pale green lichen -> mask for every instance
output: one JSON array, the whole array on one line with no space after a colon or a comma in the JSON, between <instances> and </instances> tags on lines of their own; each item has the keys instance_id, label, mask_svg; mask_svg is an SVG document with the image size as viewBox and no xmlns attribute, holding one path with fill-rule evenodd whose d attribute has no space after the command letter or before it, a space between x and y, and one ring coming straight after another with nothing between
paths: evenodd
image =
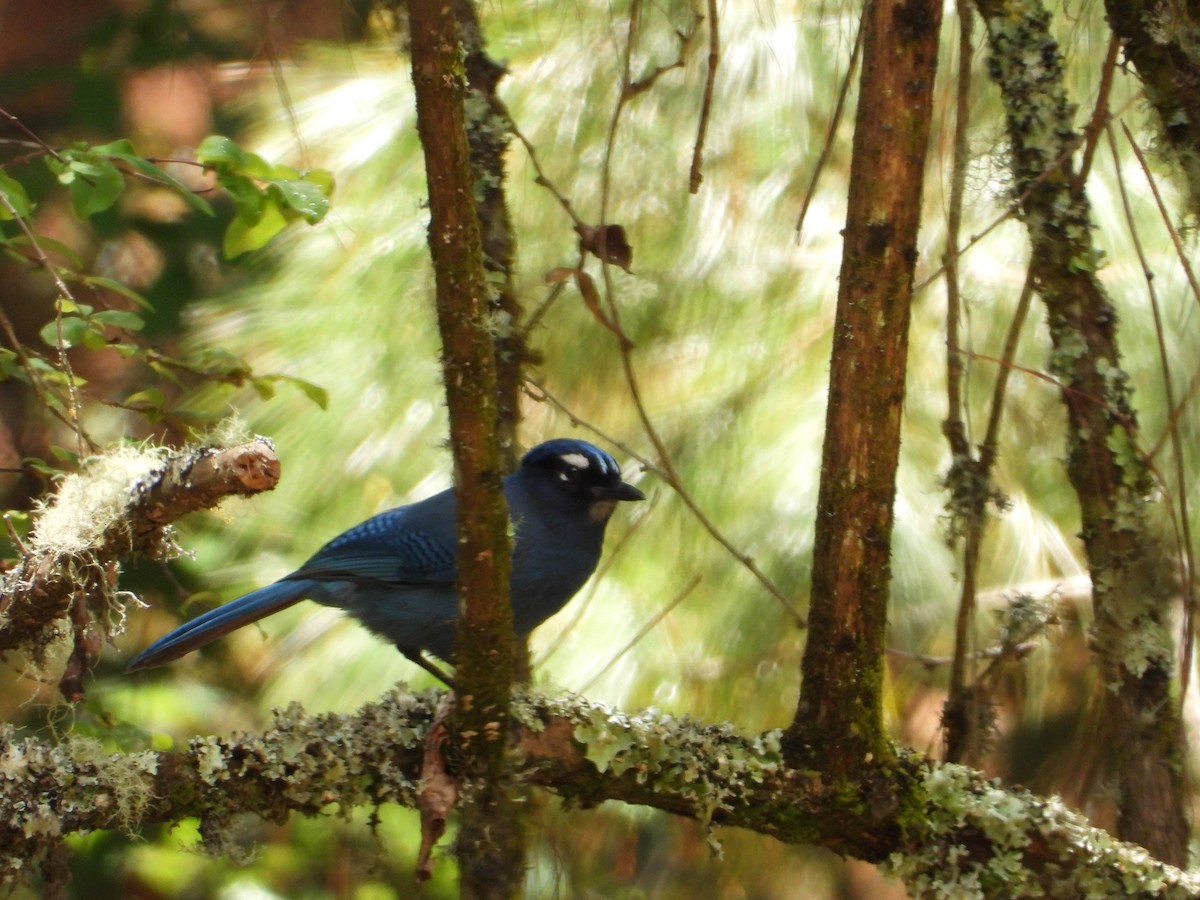
<instances>
[{"instance_id":1,"label":"pale green lichen","mask_svg":"<svg viewBox=\"0 0 1200 900\"><path fill-rule=\"evenodd\" d=\"M919 844L892 855L883 870L902 879L913 896L945 898L1037 897L1100 898L1125 897L1190 897L1200 890L1200 878L1160 863L1139 847L1125 844L1096 828L1056 797L1044 799L982 779L967 767L943 764L929 766L922 785L927 793L925 823ZM1036 859L1058 859L1034 867L1025 853L1037 845Z\"/></svg>"},{"instance_id":2,"label":"pale green lichen","mask_svg":"<svg viewBox=\"0 0 1200 900\"><path fill-rule=\"evenodd\" d=\"M537 732L544 728L542 717L546 714L568 718L573 724L573 738L582 746L585 757L602 773L631 778L639 785L653 785L656 790L682 797L691 805L698 819L708 825L717 810L732 809L739 798L782 767L781 732L774 731L748 739L728 724L704 725L652 709L630 714L579 697L543 698L531 695L514 699L512 715L526 727Z\"/></svg>"},{"instance_id":3,"label":"pale green lichen","mask_svg":"<svg viewBox=\"0 0 1200 900\"><path fill-rule=\"evenodd\" d=\"M121 445L104 454L85 461L78 472L65 476L50 501L37 511L29 541L31 551L71 555L80 554L95 548L108 530L119 524L140 485L152 480L162 469L168 450L156 447Z\"/></svg>"}]
</instances>

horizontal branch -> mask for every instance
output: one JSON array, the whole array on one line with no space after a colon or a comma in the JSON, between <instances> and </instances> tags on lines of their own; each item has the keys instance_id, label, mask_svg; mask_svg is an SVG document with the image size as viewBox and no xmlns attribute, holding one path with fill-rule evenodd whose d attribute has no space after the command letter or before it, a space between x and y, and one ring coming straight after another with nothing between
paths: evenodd
<instances>
[{"instance_id":1,"label":"horizontal branch","mask_svg":"<svg viewBox=\"0 0 1200 900\"><path fill-rule=\"evenodd\" d=\"M64 478L50 503L35 515L35 525L21 561L0 580L0 651L26 647L38 659L77 599L82 597L95 612L96 601L107 602L116 596L116 559L133 552L162 558L174 554L168 525L189 512L212 507L229 495L249 495L274 488L281 469L271 442L262 437L233 448L191 448L172 453L160 449L121 447L84 463L80 470Z\"/></svg>"},{"instance_id":2,"label":"horizontal branch","mask_svg":"<svg viewBox=\"0 0 1200 900\"><path fill-rule=\"evenodd\" d=\"M849 782L783 766L778 731L748 738L727 725L706 725L652 711L630 715L578 697L549 698L528 694L514 698L516 775L589 807L609 799L648 806L716 825L743 827L791 843L807 843L884 864L916 894L1200 897L1200 880L1157 862L1139 848L1118 842L1057 801L1002 787L967 767L936 764L912 752L897 750L898 763L866 768ZM396 688L354 714L307 715L297 703L275 713L274 725L259 734L195 738L184 751L106 755L93 739L71 739L56 746L36 739L13 741L11 730L0 734L0 881L17 882L67 834L115 827L129 832L145 825L199 817L208 840L219 843L223 826L233 815L252 810L276 823L292 812L308 814L389 802L417 804L425 737L436 715L437 693L413 695Z\"/></svg>"}]
</instances>

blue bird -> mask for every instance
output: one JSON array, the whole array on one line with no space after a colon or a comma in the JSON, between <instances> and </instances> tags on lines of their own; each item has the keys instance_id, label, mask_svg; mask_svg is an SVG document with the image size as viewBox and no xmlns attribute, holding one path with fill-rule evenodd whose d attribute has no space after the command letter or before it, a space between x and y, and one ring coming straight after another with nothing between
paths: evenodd
<instances>
[{"instance_id":1,"label":"blue bird","mask_svg":"<svg viewBox=\"0 0 1200 900\"><path fill-rule=\"evenodd\" d=\"M374 633L397 647L407 658L449 683L438 667L422 656L423 651L452 662L458 609L457 570L456 493L451 488L419 502L385 511L334 537L296 571L267 586L199 616L153 643L129 663L127 671L137 671L170 662L236 629L306 599L345 610ZM518 470L504 479L504 490L514 534L510 585L515 633L524 636L561 609L593 573L600 557L606 525L618 501L644 500L644 493L622 480L619 465L606 451L579 439L555 439L534 447L522 459Z\"/></svg>"}]
</instances>

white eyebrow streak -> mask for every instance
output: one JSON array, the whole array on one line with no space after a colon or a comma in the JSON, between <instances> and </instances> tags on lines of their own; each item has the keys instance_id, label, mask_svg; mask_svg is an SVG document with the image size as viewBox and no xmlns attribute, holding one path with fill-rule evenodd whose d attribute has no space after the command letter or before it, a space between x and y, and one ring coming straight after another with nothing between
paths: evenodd
<instances>
[{"instance_id":1,"label":"white eyebrow streak","mask_svg":"<svg viewBox=\"0 0 1200 900\"><path fill-rule=\"evenodd\" d=\"M579 469L587 469L590 465L590 461L588 457L581 453L566 453L561 456L562 460L572 466Z\"/></svg>"}]
</instances>

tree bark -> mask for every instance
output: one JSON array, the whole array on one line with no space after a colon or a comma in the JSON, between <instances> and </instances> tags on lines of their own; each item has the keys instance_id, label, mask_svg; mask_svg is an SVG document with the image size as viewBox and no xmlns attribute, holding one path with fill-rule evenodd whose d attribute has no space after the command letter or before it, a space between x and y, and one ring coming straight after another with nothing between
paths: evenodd
<instances>
[{"instance_id":1,"label":"tree bark","mask_svg":"<svg viewBox=\"0 0 1200 900\"><path fill-rule=\"evenodd\" d=\"M187 513L212 507L229 495L249 495L275 488L281 468L272 444L263 437L235 447L192 447L172 452L124 447L84 462L76 472L63 479L47 506L35 515L35 527L18 565L6 573L0 583L0 652L20 648L27 652L36 666L43 665L47 648L60 637L59 631L67 620L74 650L58 687L68 702L83 698L85 677L115 623L124 622L124 604L117 590L120 558L137 553L165 560L179 554L170 536L170 524Z\"/></svg>"},{"instance_id":2,"label":"tree bark","mask_svg":"<svg viewBox=\"0 0 1200 900\"><path fill-rule=\"evenodd\" d=\"M887 599L890 586L890 548L914 269L942 7L937 0L872 0L864 11L863 66L851 166L848 211L831 361L830 384L817 514L808 638L802 664L803 684L795 718L784 741L788 760L792 765L814 764L828 771L847 773L890 753L881 715Z\"/></svg>"},{"instance_id":3,"label":"tree bark","mask_svg":"<svg viewBox=\"0 0 1200 900\"><path fill-rule=\"evenodd\" d=\"M1195 39L1195 6L1156 0L1106 0L1105 6L1109 23L1122 42L1126 59L1132 63L1145 89L1146 97L1158 114L1162 147L1183 172L1189 195L1188 206L1193 216L1200 214L1200 48Z\"/></svg>"},{"instance_id":4,"label":"tree bark","mask_svg":"<svg viewBox=\"0 0 1200 900\"><path fill-rule=\"evenodd\" d=\"M516 288L516 238L505 197L505 153L511 137L511 124L499 110L497 86L508 70L487 55L474 0L455 0L455 9L465 53L465 70L469 89L484 102L472 104L467 108L466 129L476 190L476 208L480 224L483 261L491 294L489 299L497 380L497 429L505 466L509 471L516 468L520 454L516 430L521 420L520 401L524 367L529 355L520 327L522 311Z\"/></svg>"},{"instance_id":5,"label":"tree bark","mask_svg":"<svg viewBox=\"0 0 1200 900\"><path fill-rule=\"evenodd\" d=\"M984 775L961 766L934 763L903 748L892 748L888 766L860 769L859 777L843 779L783 763L780 731L745 737L728 725L708 725L653 712L627 713L576 697L558 699L519 693L514 699L513 760L518 776L586 807L610 800L651 807L711 824L746 828L785 842L823 846L838 853L885 862L886 872L903 879L913 896L996 897L1200 897L1200 880L1150 858L1139 848L1122 844L1058 802L999 786ZM292 812L326 816L332 804L345 808L395 803L416 806L428 733L438 716L438 695L411 695L398 688L353 714L307 715L297 703L277 712L269 730L228 738L200 737L182 751L108 754L92 739L14 741L8 729L0 732L0 884L28 883L35 868L69 834L108 828L127 830L197 816L210 849L219 850L230 822L248 810L280 823ZM830 815L891 793L908 795L903 820L888 818L865 830L853 815Z\"/></svg>"},{"instance_id":6,"label":"tree bark","mask_svg":"<svg viewBox=\"0 0 1200 900\"><path fill-rule=\"evenodd\" d=\"M508 517L502 491L503 468L497 432L497 381L487 286L463 105L467 92L459 32L452 5L439 0L414 0L409 4L418 129L425 156L430 208L429 242L435 275L437 315L443 348L443 377L448 406L458 500L460 614L456 642L456 707L453 723L466 774L479 788L461 808L457 848L463 897L517 897L521 891L524 869L519 807L507 769L505 742L509 727L508 702L514 668L514 642L509 587Z\"/></svg>"},{"instance_id":7,"label":"tree bark","mask_svg":"<svg viewBox=\"0 0 1200 900\"><path fill-rule=\"evenodd\" d=\"M1053 348L1049 369L1060 382L1068 427L1067 473L1080 503L1081 529L1093 587L1095 653L1107 687L1103 695L1105 732L1096 742L1109 753L1118 795L1118 836L1139 843L1166 861L1183 866L1187 858L1182 724L1177 700L1172 694L1175 646L1169 631L1170 607L1167 567L1145 521L1150 477L1138 447L1139 435L1127 373L1121 371L1114 308L1096 274L1102 255L1093 244L1091 214L1085 193L1077 188L1072 153L1081 141L1073 129L1073 109L1066 97L1059 49L1049 32L1049 12L1036 0L976 0L987 27L990 74L1003 93L1016 193L1031 242L1031 273L1046 307Z\"/></svg>"}]
</instances>

